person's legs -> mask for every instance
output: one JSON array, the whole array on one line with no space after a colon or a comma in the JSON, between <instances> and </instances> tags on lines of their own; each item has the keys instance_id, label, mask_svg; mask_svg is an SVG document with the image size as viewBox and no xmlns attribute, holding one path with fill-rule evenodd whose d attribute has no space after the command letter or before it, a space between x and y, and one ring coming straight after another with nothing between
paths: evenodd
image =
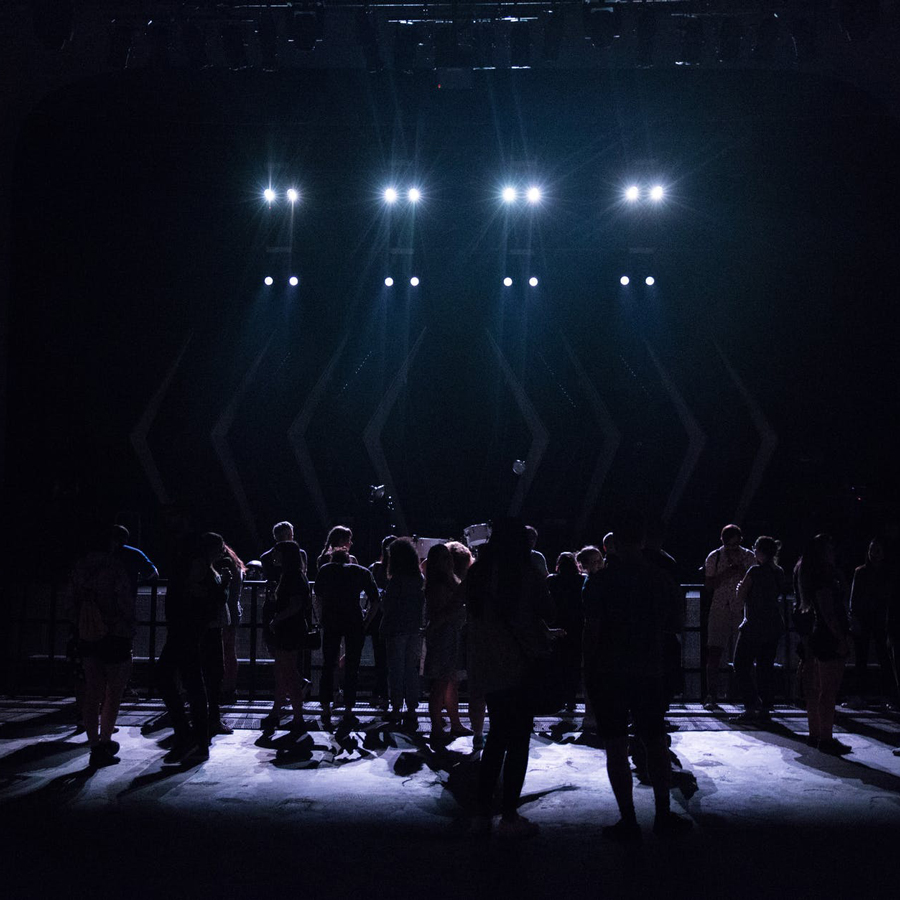
<instances>
[{"instance_id":1,"label":"person's legs","mask_svg":"<svg viewBox=\"0 0 900 900\"><path fill-rule=\"evenodd\" d=\"M388 687L391 711L393 715L399 716L402 711L404 679L405 635L392 634L386 637L385 642L386 646Z\"/></svg>"},{"instance_id":2,"label":"person's legs","mask_svg":"<svg viewBox=\"0 0 900 900\"><path fill-rule=\"evenodd\" d=\"M487 694L486 701L491 715L491 729L486 741L479 766L477 792L478 809L481 815L490 815L493 792L503 766L512 726L511 706L508 692L497 692Z\"/></svg>"},{"instance_id":3,"label":"person's legs","mask_svg":"<svg viewBox=\"0 0 900 900\"><path fill-rule=\"evenodd\" d=\"M190 725L176 681L176 676L182 656L181 645L184 640L170 629L166 642L156 664L155 672L158 692L164 703L175 733L176 743L184 743L190 739Z\"/></svg>"},{"instance_id":4,"label":"person's legs","mask_svg":"<svg viewBox=\"0 0 900 900\"><path fill-rule=\"evenodd\" d=\"M807 709L809 736L810 743L816 743L822 736L822 726L819 711L819 699L820 687L819 662L809 653L803 661L804 670L803 685Z\"/></svg>"},{"instance_id":5,"label":"person's legs","mask_svg":"<svg viewBox=\"0 0 900 900\"><path fill-rule=\"evenodd\" d=\"M222 632L224 661L222 688L224 694L233 694L237 686L238 662L236 652L236 640L237 626L231 625L224 628Z\"/></svg>"},{"instance_id":6,"label":"person's legs","mask_svg":"<svg viewBox=\"0 0 900 900\"><path fill-rule=\"evenodd\" d=\"M333 699L334 670L339 655L342 635L339 630L331 629L325 629L323 633L322 645L323 661L320 682L320 701L322 706L323 714L329 716Z\"/></svg>"},{"instance_id":7,"label":"person's legs","mask_svg":"<svg viewBox=\"0 0 900 900\"><path fill-rule=\"evenodd\" d=\"M504 819L513 819L518 817L518 806L526 774L533 721L532 695L529 689L521 688L510 693L510 716L508 736L503 772L502 814Z\"/></svg>"},{"instance_id":8,"label":"person's legs","mask_svg":"<svg viewBox=\"0 0 900 900\"><path fill-rule=\"evenodd\" d=\"M450 722L450 728L452 733L467 735L473 733L472 729L466 728L461 721L459 713L459 683L456 677L452 677L448 680L446 688L444 704L447 711Z\"/></svg>"},{"instance_id":9,"label":"person's legs","mask_svg":"<svg viewBox=\"0 0 900 900\"><path fill-rule=\"evenodd\" d=\"M100 711L100 742L110 741L114 730L121 702L132 668L132 663L130 659L128 661L105 665L106 687L102 707Z\"/></svg>"},{"instance_id":10,"label":"person's legs","mask_svg":"<svg viewBox=\"0 0 900 900\"><path fill-rule=\"evenodd\" d=\"M86 681L82 711L84 727L91 747L97 746L101 739L100 733L101 707L104 701L106 689L106 668L99 658L92 656L85 656L83 660Z\"/></svg>"},{"instance_id":11,"label":"person's legs","mask_svg":"<svg viewBox=\"0 0 900 900\"><path fill-rule=\"evenodd\" d=\"M203 674L199 637L194 637L190 641L186 641L182 649L181 666L182 680L187 693L191 716L193 739L200 748L207 748L209 744L210 727L208 697Z\"/></svg>"},{"instance_id":12,"label":"person's legs","mask_svg":"<svg viewBox=\"0 0 900 900\"><path fill-rule=\"evenodd\" d=\"M204 631L201 641L201 659L204 683L206 688L208 707L208 716L211 728L217 730L221 722L219 702L224 671L224 660L222 628L209 628Z\"/></svg>"},{"instance_id":13,"label":"person's legs","mask_svg":"<svg viewBox=\"0 0 900 900\"><path fill-rule=\"evenodd\" d=\"M734 669L739 685L746 713L750 714L758 711L761 705L760 699L753 676L753 664L756 653L756 642L748 639L745 633L739 632L734 655Z\"/></svg>"},{"instance_id":14,"label":"person's legs","mask_svg":"<svg viewBox=\"0 0 900 900\"><path fill-rule=\"evenodd\" d=\"M434 679L430 689L428 706L431 723L431 732L432 738L444 732L442 713L444 708L449 679Z\"/></svg>"},{"instance_id":15,"label":"person's legs","mask_svg":"<svg viewBox=\"0 0 900 900\"><path fill-rule=\"evenodd\" d=\"M421 653L422 638L419 633L404 635L404 661L403 694L409 712L414 714L418 707L420 691L419 676L419 665Z\"/></svg>"},{"instance_id":16,"label":"person's legs","mask_svg":"<svg viewBox=\"0 0 900 900\"><path fill-rule=\"evenodd\" d=\"M817 661L818 675L818 694L817 698L820 729L819 738L824 741L832 738L836 703L838 693L844 672L845 662L843 658L833 660Z\"/></svg>"},{"instance_id":17,"label":"person's legs","mask_svg":"<svg viewBox=\"0 0 900 900\"><path fill-rule=\"evenodd\" d=\"M757 687L762 709L767 712L773 708L775 696L775 662L778 643L769 641L758 644L756 654Z\"/></svg>"},{"instance_id":18,"label":"person's legs","mask_svg":"<svg viewBox=\"0 0 900 900\"><path fill-rule=\"evenodd\" d=\"M295 725L299 725L303 719L304 684L300 676L297 664L298 651L294 650L290 651L278 649L274 651L274 655L276 682L287 697L289 697L292 705Z\"/></svg>"},{"instance_id":19,"label":"person's legs","mask_svg":"<svg viewBox=\"0 0 900 900\"><path fill-rule=\"evenodd\" d=\"M712 704L717 702L721 695L721 683L720 668L725 649L728 645L730 634L730 615L728 607L721 603L714 602L709 611L707 631L707 662L706 666L707 684L707 703Z\"/></svg>"},{"instance_id":20,"label":"person's legs","mask_svg":"<svg viewBox=\"0 0 900 900\"><path fill-rule=\"evenodd\" d=\"M869 690L868 666L870 635L867 627L863 626L860 631L852 636L852 640L854 651L854 670L855 692L861 698L867 697Z\"/></svg>"},{"instance_id":21,"label":"person's legs","mask_svg":"<svg viewBox=\"0 0 900 900\"><path fill-rule=\"evenodd\" d=\"M344 661L344 695L345 715L349 717L353 714L353 710L356 703L359 670L361 657L365 636L362 627L347 630L344 636L345 654Z\"/></svg>"},{"instance_id":22,"label":"person's legs","mask_svg":"<svg viewBox=\"0 0 900 900\"><path fill-rule=\"evenodd\" d=\"M604 740L607 758L607 773L619 811L621 819L626 822L632 823L636 821L633 799L633 782L628 755L628 740L627 736L608 737Z\"/></svg>"}]
</instances>

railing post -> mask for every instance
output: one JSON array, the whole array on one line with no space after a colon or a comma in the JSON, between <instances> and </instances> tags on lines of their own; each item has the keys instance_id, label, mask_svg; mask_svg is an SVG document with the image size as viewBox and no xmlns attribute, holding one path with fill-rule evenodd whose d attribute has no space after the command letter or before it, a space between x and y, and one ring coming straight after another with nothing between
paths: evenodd
<instances>
[{"instance_id":1,"label":"railing post","mask_svg":"<svg viewBox=\"0 0 900 900\"><path fill-rule=\"evenodd\" d=\"M158 590L159 584L158 580L151 583L148 642L148 675L147 696L149 700L153 697L155 684L156 649L156 637L158 606Z\"/></svg>"}]
</instances>

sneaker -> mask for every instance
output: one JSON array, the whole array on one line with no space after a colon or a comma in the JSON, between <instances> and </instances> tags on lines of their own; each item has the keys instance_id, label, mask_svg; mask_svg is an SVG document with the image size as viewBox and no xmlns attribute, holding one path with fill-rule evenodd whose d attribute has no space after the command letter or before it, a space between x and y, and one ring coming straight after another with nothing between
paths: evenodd
<instances>
[{"instance_id":1,"label":"sneaker","mask_svg":"<svg viewBox=\"0 0 900 900\"><path fill-rule=\"evenodd\" d=\"M703 703L703 708L708 711L721 711L721 708L716 699L710 695L711 696L707 696Z\"/></svg>"},{"instance_id":2,"label":"sneaker","mask_svg":"<svg viewBox=\"0 0 900 900\"><path fill-rule=\"evenodd\" d=\"M862 710L865 706L862 696L854 695L847 698L841 705L842 708L854 710Z\"/></svg>"},{"instance_id":3,"label":"sneaker","mask_svg":"<svg viewBox=\"0 0 900 900\"><path fill-rule=\"evenodd\" d=\"M89 760L89 766L92 768L101 768L117 764L121 761L110 751L109 742L105 742L96 745L91 748Z\"/></svg>"},{"instance_id":4,"label":"sneaker","mask_svg":"<svg viewBox=\"0 0 900 900\"><path fill-rule=\"evenodd\" d=\"M621 819L613 825L603 826L601 832L604 838L620 843L639 843L642 839L642 834L639 826L636 821L628 821Z\"/></svg>"},{"instance_id":5,"label":"sneaker","mask_svg":"<svg viewBox=\"0 0 900 900\"><path fill-rule=\"evenodd\" d=\"M281 715L274 712L272 712L261 718L260 725L261 730L266 731L271 731L277 729L280 723Z\"/></svg>"},{"instance_id":6,"label":"sneaker","mask_svg":"<svg viewBox=\"0 0 900 900\"><path fill-rule=\"evenodd\" d=\"M746 711L736 716L730 717L729 722L737 724L757 724L761 719L760 714L754 710L746 710Z\"/></svg>"},{"instance_id":7,"label":"sneaker","mask_svg":"<svg viewBox=\"0 0 900 900\"><path fill-rule=\"evenodd\" d=\"M205 761L209 759L209 747L196 743L191 744L183 754L179 760L180 763L189 765Z\"/></svg>"},{"instance_id":8,"label":"sneaker","mask_svg":"<svg viewBox=\"0 0 900 900\"><path fill-rule=\"evenodd\" d=\"M473 751L480 751L484 749L485 743L485 734L474 734L472 743Z\"/></svg>"},{"instance_id":9,"label":"sneaker","mask_svg":"<svg viewBox=\"0 0 900 900\"><path fill-rule=\"evenodd\" d=\"M829 755L840 756L845 755L852 752L852 747L841 742L837 739L833 737L831 738L823 739L818 742L818 750Z\"/></svg>"},{"instance_id":10,"label":"sneaker","mask_svg":"<svg viewBox=\"0 0 900 900\"><path fill-rule=\"evenodd\" d=\"M664 837L674 837L685 833L689 831L693 828L693 822L689 819L682 817L671 811L665 813L659 814L655 817L653 828L654 834Z\"/></svg>"},{"instance_id":11,"label":"sneaker","mask_svg":"<svg viewBox=\"0 0 900 900\"><path fill-rule=\"evenodd\" d=\"M212 724L210 728L210 736L225 735L230 735L234 733L234 729L222 720Z\"/></svg>"},{"instance_id":12,"label":"sneaker","mask_svg":"<svg viewBox=\"0 0 900 900\"><path fill-rule=\"evenodd\" d=\"M539 833L540 829L538 824L522 816L518 815L510 819L502 818L499 824L498 831L498 837L505 839L525 839L533 837Z\"/></svg>"}]
</instances>

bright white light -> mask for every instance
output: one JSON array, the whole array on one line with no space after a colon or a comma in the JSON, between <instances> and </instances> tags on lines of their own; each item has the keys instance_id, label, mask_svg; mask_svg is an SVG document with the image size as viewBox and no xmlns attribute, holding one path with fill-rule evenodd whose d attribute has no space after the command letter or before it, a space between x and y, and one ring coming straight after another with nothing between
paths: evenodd
<instances>
[{"instance_id":1,"label":"bright white light","mask_svg":"<svg viewBox=\"0 0 900 900\"><path fill-rule=\"evenodd\" d=\"M410 202L413 203L417 203L421 198L421 192L416 188L410 188L407 195Z\"/></svg>"},{"instance_id":2,"label":"bright white light","mask_svg":"<svg viewBox=\"0 0 900 900\"><path fill-rule=\"evenodd\" d=\"M622 286L626 286L630 283L630 279L627 275L623 275L620 279L620 283Z\"/></svg>"},{"instance_id":3,"label":"bright white light","mask_svg":"<svg viewBox=\"0 0 900 900\"><path fill-rule=\"evenodd\" d=\"M501 196L505 203L513 203L517 198L517 192L515 188L511 186L508 186L503 188Z\"/></svg>"},{"instance_id":4,"label":"bright white light","mask_svg":"<svg viewBox=\"0 0 900 900\"><path fill-rule=\"evenodd\" d=\"M539 188L534 186L528 188L526 195L528 202L532 204L537 204L541 199L541 192Z\"/></svg>"},{"instance_id":5,"label":"bright white light","mask_svg":"<svg viewBox=\"0 0 900 900\"><path fill-rule=\"evenodd\" d=\"M274 283L274 280L272 276L265 276L264 281L265 285L270 286Z\"/></svg>"},{"instance_id":6,"label":"bright white light","mask_svg":"<svg viewBox=\"0 0 900 900\"><path fill-rule=\"evenodd\" d=\"M645 284L648 286L653 286L655 283L655 278L652 276L647 276L645 280Z\"/></svg>"},{"instance_id":7,"label":"bright white light","mask_svg":"<svg viewBox=\"0 0 900 900\"><path fill-rule=\"evenodd\" d=\"M529 286L534 287L538 286L539 281L537 277L532 276L529 280Z\"/></svg>"},{"instance_id":8,"label":"bright white light","mask_svg":"<svg viewBox=\"0 0 900 900\"><path fill-rule=\"evenodd\" d=\"M393 287L394 281L392 277L386 277L384 281L385 286L389 287Z\"/></svg>"},{"instance_id":9,"label":"bright white light","mask_svg":"<svg viewBox=\"0 0 900 900\"><path fill-rule=\"evenodd\" d=\"M287 190L287 198L289 202L294 203L299 200L299 193L294 189L292 188Z\"/></svg>"},{"instance_id":10,"label":"bright white light","mask_svg":"<svg viewBox=\"0 0 900 900\"><path fill-rule=\"evenodd\" d=\"M289 278L289 282L290 286L294 287L298 285L299 284L299 280L297 276L292 276Z\"/></svg>"},{"instance_id":11,"label":"bright white light","mask_svg":"<svg viewBox=\"0 0 900 900\"><path fill-rule=\"evenodd\" d=\"M384 192L384 199L388 204L392 204L396 202L398 198L398 193L395 188L389 186Z\"/></svg>"},{"instance_id":12,"label":"bright white light","mask_svg":"<svg viewBox=\"0 0 900 900\"><path fill-rule=\"evenodd\" d=\"M650 199L657 202L663 199L665 191L661 185L656 185L651 188L649 196L650 196Z\"/></svg>"},{"instance_id":13,"label":"bright white light","mask_svg":"<svg viewBox=\"0 0 900 900\"><path fill-rule=\"evenodd\" d=\"M410 285L414 287L418 286L420 282L419 278L415 276L414 276L410 278Z\"/></svg>"},{"instance_id":14,"label":"bright white light","mask_svg":"<svg viewBox=\"0 0 900 900\"><path fill-rule=\"evenodd\" d=\"M272 203L276 198L276 192L270 188L266 188L264 191L264 197L267 202Z\"/></svg>"},{"instance_id":15,"label":"bright white light","mask_svg":"<svg viewBox=\"0 0 900 900\"><path fill-rule=\"evenodd\" d=\"M507 276L503 280L503 282L504 286L508 287L512 286L513 282L512 278Z\"/></svg>"},{"instance_id":16,"label":"bright white light","mask_svg":"<svg viewBox=\"0 0 900 900\"><path fill-rule=\"evenodd\" d=\"M638 200L640 196L640 188L636 185L631 185L626 189L625 193L625 197L628 201L633 202Z\"/></svg>"}]
</instances>

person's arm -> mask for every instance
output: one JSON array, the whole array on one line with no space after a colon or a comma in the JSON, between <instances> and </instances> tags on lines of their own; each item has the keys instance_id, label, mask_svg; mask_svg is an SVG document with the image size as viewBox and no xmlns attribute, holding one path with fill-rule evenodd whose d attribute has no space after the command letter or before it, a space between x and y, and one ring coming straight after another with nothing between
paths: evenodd
<instances>
[{"instance_id":1,"label":"person's arm","mask_svg":"<svg viewBox=\"0 0 900 900\"><path fill-rule=\"evenodd\" d=\"M719 577L717 573L719 553L719 550L707 558L705 562L704 573L704 589L711 595L717 589L719 582Z\"/></svg>"},{"instance_id":2,"label":"person's arm","mask_svg":"<svg viewBox=\"0 0 900 900\"><path fill-rule=\"evenodd\" d=\"M839 655L845 655L850 651L846 636L842 628L835 604L839 601L835 594L835 590L825 588L821 588L816 591L816 603L822 619L837 641L837 651Z\"/></svg>"},{"instance_id":3,"label":"person's arm","mask_svg":"<svg viewBox=\"0 0 900 900\"><path fill-rule=\"evenodd\" d=\"M380 608L381 604L381 597L372 574L369 570L359 567L368 576L363 579L363 591L366 596L366 601L364 615L364 624L367 626L373 620Z\"/></svg>"},{"instance_id":4,"label":"person's arm","mask_svg":"<svg viewBox=\"0 0 900 900\"><path fill-rule=\"evenodd\" d=\"M736 590L736 598L738 605L743 609L746 605L746 601L752 586L752 569L747 571L743 578L739 583Z\"/></svg>"},{"instance_id":5,"label":"person's arm","mask_svg":"<svg viewBox=\"0 0 900 900\"><path fill-rule=\"evenodd\" d=\"M140 555L139 559L138 576L139 580L146 583L156 581L159 577L159 573L156 567L142 551L136 550Z\"/></svg>"}]
</instances>

